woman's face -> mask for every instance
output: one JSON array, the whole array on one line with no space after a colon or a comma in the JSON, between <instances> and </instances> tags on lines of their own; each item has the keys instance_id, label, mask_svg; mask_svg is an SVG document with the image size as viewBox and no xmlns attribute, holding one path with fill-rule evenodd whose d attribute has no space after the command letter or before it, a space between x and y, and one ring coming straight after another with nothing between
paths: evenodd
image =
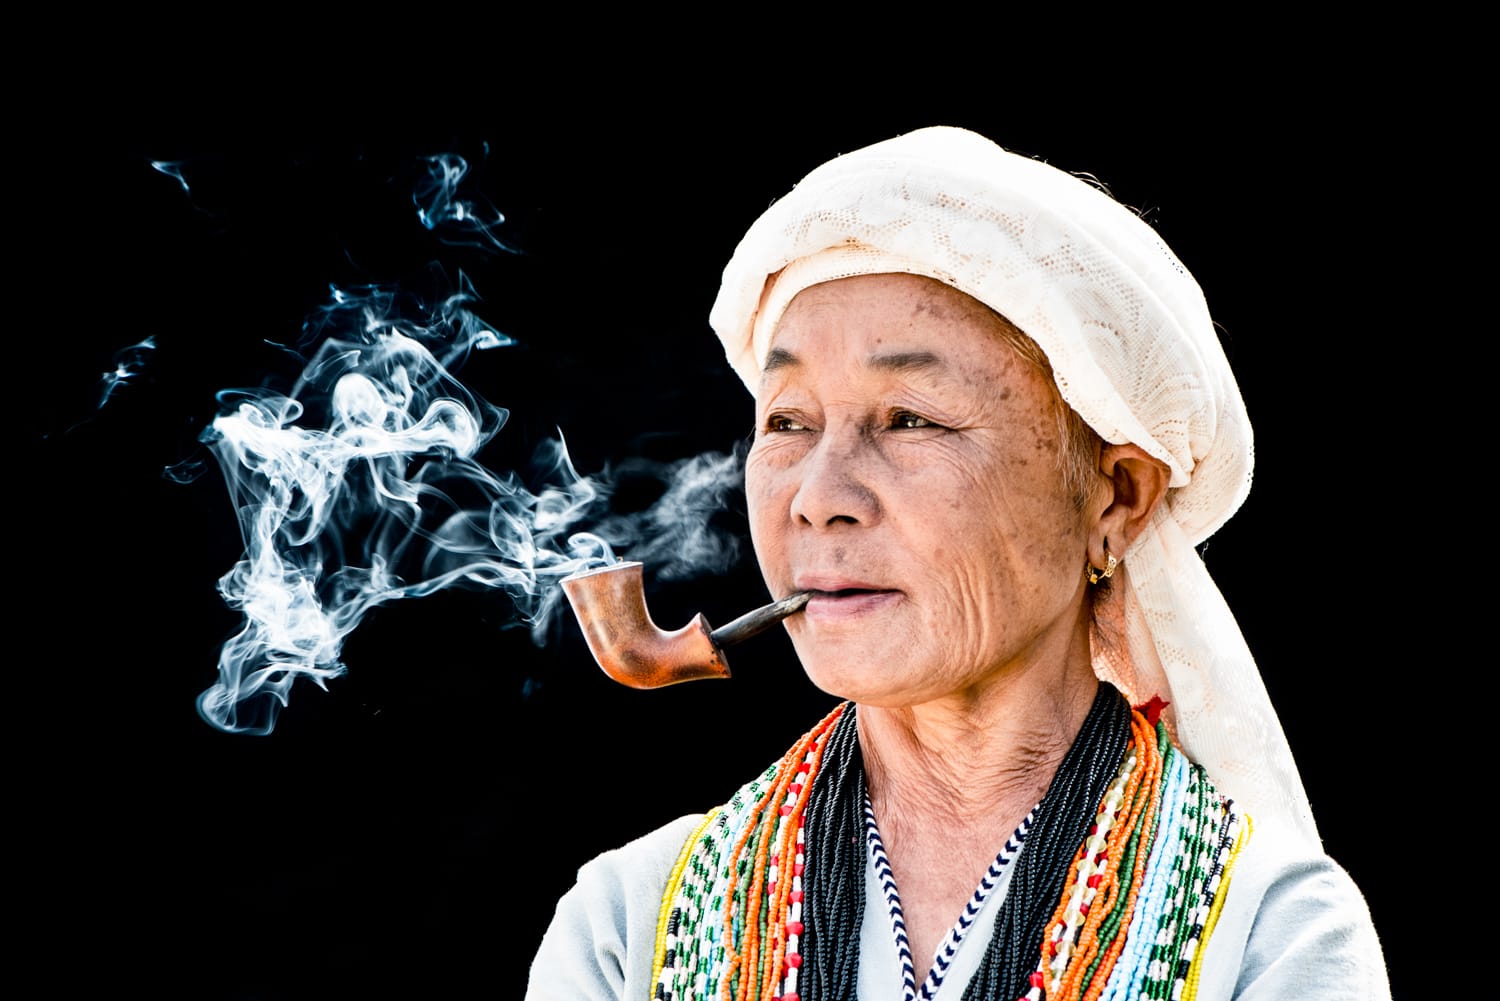
<instances>
[{"instance_id":1,"label":"woman's face","mask_svg":"<svg viewBox=\"0 0 1500 1001\"><path fill-rule=\"evenodd\" d=\"M803 613L785 620L799 657L814 683L831 694L873 705L912 705L949 695L976 694L989 680L1075 652L1081 629L1086 643L1084 579L1088 515L1078 513L1060 470L1062 439L1051 380L1000 338L1003 322L979 302L937 281L906 274L857 276L813 286L795 297L777 327L756 400L757 430L745 473L753 539L772 596L808 589L816 592Z\"/></svg>"}]
</instances>

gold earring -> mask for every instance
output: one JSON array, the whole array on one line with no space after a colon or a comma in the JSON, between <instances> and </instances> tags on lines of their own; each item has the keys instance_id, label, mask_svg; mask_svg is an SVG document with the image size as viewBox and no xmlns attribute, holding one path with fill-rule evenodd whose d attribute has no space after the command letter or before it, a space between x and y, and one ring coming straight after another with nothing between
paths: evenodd
<instances>
[{"instance_id":1,"label":"gold earring","mask_svg":"<svg viewBox=\"0 0 1500 1001\"><path fill-rule=\"evenodd\" d=\"M1111 578L1118 564L1117 558L1107 550L1107 539L1105 548L1107 560L1106 566L1102 571L1095 567L1090 562L1086 562L1088 579L1090 584L1098 584L1101 578L1106 579Z\"/></svg>"}]
</instances>

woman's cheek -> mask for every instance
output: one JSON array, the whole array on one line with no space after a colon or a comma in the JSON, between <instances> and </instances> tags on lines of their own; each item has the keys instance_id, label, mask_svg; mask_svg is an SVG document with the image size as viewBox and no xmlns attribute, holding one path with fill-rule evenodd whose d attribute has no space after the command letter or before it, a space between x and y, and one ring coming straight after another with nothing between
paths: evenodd
<instances>
[{"instance_id":1,"label":"woman's cheek","mask_svg":"<svg viewBox=\"0 0 1500 1001\"><path fill-rule=\"evenodd\" d=\"M764 509L769 495L769 487L770 471L767 466L761 446L757 443L753 446L747 457L745 467L745 484L746 500L753 521L759 511Z\"/></svg>"},{"instance_id":2,"label":"woman's cheek","mask_svg":"<svg viewBox=\"0 0 1500 1001\"><path fill-rule=\"evenodd\" d=\"M752 545L768 584L773 584L772 575L778 570L776 557L782 547L779 527L785 525L790 502L788 498L779 498L781 480L785 479L787 471L777 469L775 463L768 460L761 445L757 443L747 458L745 474L745 491Z\"/></svg>"},{"instance_id":3,"label":"woman's cheek","mask_svg":"<svg viewBox=\"0 0 1500 1001\"><path fill-rule=\"evenodd\" d=\"M799 457L805 448L806 434L776 434L759 436L750 448L746 461L745 474L747 503L753 506L769 507L779 497L789 503L789 490L795 491L795 469Z\"/></svg>"}]
</instances>

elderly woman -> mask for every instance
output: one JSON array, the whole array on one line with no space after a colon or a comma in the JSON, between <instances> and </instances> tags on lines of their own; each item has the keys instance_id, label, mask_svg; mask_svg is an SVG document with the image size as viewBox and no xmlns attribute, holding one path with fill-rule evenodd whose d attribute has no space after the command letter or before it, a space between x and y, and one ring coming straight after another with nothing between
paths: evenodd
<instances>
[{"instance_id":1,"label":"elderly woman","mask_svg":"<svg viewBox=\"0 0 1500 1001\"><path fill-rule=\"evenodd\" d=\"M728 265L710 320L755 399L756 431L745 473L754 547L772 595L810 590L813 598L785 624L809 678L841 702L780 759L705 816L689 816L586 864L558 908L532 967L528 998L956 999L1389 997L1382 955L1360 892L1323 852L1290 751L1236 623L1194 549L1239 508L1250 486L1252 434L1198 285L1146 223L1090 184L961 129L931 127L842 156L816 169L753 224Z\"/></svg>"}]
</instances>

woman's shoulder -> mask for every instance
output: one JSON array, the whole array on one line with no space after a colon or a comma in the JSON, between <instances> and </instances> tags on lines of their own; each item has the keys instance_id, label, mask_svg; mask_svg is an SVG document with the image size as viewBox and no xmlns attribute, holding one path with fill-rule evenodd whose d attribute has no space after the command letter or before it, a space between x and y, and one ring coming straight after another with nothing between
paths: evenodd
<instances>
[{"instance_id":1,"label":"woman's shoulder","mask_svg":"<svg viewBox=\"0 0 1500 1001\"><path fill-rule=\"evenodd\" d=\"M706 817L702 814L688 814L667 823L618 847L604 851L581 866L578 872L578 883L600 883L622 889L638 884L648 887L654 886L658 904L662 887L685 843Z\"/></svg>"},{"instance_id":2,"label":"woman's shoulder","mask_svg":"<svg viewBox=\"0 0 1500 1001\"><path fill-rule=\"evenodd\" d=\"M601 852L578 868L575 885L564 898L591 906L603 902L633 918L637 909L648 910L653 925L657 917L663 890L678 857L691 835L703 822L705 814L682 816L618 847Z\"/></svg>"},{"instance_id":3,"label":"woman's shoulder","mask_svg":"<svg viewBox=\"0 0 1500 1001\"><path fill-rule=\"evenodd\" d=\"M579 867L574 885L558 900L553 919L532 962L527 1001L554 999L588 1001L647 995L651 973L652 951L663 892L684 845L704 819L703 815L685 815L618 847L601 853Z\"/></svg>"},{"instance_id":4,"label":"woman's shoulder","mask_svg":"<svg viewBox=\"0 0 1500 1001\"><path fill-rule=\"evenodd\" d=\"M1249 839L1235 860L1224 901L1204 957L1205 976L1217 981L1218 990L1204 990L1199 996L1249 999L1295 996L1386 1001L1391 995L1381 946L1363 894L1348 873L1316 843L1275 819L1259 820L1251 816Z\"/></svg>"}]
</instances>

